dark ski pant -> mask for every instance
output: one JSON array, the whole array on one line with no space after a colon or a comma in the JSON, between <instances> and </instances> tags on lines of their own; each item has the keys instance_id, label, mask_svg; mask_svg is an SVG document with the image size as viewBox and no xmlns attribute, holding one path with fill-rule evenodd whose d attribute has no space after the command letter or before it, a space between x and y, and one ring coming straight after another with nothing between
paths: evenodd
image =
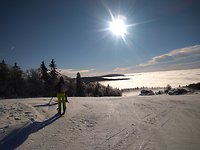
<instances>
[{"instance_id":1,"label":"dark ski pant","mask_svg":"<svg viewBox=\"0 0 200 150\"><path fill-rule=\"evenodd\" d=\"M61 105L62 103L64 113L66 109L65 97L65 93L63 92L61 93L57 93L58 103L58 112L61 113Z\"/></svg>"}]
</instances>

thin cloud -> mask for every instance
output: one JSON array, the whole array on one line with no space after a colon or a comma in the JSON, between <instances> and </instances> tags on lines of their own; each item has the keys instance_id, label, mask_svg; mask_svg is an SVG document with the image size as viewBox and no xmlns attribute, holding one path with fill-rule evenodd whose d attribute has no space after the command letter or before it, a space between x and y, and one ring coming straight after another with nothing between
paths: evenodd
<instances>
[{"instance_id":1,"label":"thin cloud","mask_svg":"<svg viewBox=\"0 0 200 150\"><path fill-rule=\"evenodd\" d=\"M117 67L112 70L108 71L109 70L105 71L93 69L84 69L80 70L72 69L59 69L59 72L64 75L72 77L76 77L77 72L81 73L81 77L88 76L95 76L108 74L113 73L122 73L141 72L154 71L169 70L186 69L190 69L199 68L200 66L200 45L193 45L195 46L186 47L178 49L173 50L165 54L153 57L146 63L130 67Z\"/></svg>"},{"instance_id":2,"label":"thin cloud","mask_svg":"<svg viewBox=\"0 0 200 150\"><path fill-rule=\"evenodd\" d=\"M126 71L130 69L129 67L123 67L125 68L121 67L118 67L114 69L113 72L117 73L121 73Z\"/></svg>"},{"instance_id":3,"label":"thin cloud","mask_svg":"<svg viewBox=\"0 0 200 150\"><path fill-rule=\"evenodd\" d=\"M193 62L192 57L200 57L200 45L194 45L196 46L192 46L178 49L173 50L168 53L161 55L153 57L153 58L146 63L144 64L139 64L140 67L152 66L153 65L164 63L172 62L176 60L176 61L179 60L184 61L182 60L187 59L191 57L190 61Z\"/></svg>"}]
</instances>

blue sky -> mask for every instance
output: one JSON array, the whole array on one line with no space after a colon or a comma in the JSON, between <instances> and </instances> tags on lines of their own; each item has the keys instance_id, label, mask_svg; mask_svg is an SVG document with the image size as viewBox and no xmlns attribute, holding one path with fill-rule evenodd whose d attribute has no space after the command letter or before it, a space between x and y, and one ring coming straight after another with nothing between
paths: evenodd
<instances>
[{"instance_id":1,"label":"blue sky","mask_svg":"<svg viewBox=\"0 0 200 150\"><path fill-rule=\"evenodd\" d=\"M107 73L128 73L142 71L181 69L198 68L200 59L200 1L198 0L110 0L28 0L1 0L0 3L0 60L4 59L8 63L13 65L15 61L23 69L38 68L44 59L47 67L52 59L55 59L58 68L63 70L67 74L71 75L79 71L86 75L91 75ZM126 18L126 24L137 24L127 28L127 34L124 41L121 37L117 37L109 31L103 29L108 28L108 23L111 19L108 9L112 12L113 16L122 15Z\"/></svg>"}]
</instances>

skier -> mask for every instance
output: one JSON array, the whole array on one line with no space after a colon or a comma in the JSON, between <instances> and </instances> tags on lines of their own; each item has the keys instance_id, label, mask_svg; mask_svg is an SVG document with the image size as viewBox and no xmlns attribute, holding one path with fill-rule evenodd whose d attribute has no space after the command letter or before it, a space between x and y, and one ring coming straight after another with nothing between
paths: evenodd
<instances>
[{"instance_id":1,"label":"skier","mask_svg":"<svg viewBox=\"0 0 200 150\"><path fill-rule=\"evenodd\" d=\"M58 106L57 111L58 109L58 114L60 114L61 115L61 103L63 107L63 111L62 115L66 114L65 113L66 109L66 105L65 100L66 100L65 91L65 87L64 78L61 76L57 85L56 86L57 95L58 101Z\"/></svg>"}]
</instances>

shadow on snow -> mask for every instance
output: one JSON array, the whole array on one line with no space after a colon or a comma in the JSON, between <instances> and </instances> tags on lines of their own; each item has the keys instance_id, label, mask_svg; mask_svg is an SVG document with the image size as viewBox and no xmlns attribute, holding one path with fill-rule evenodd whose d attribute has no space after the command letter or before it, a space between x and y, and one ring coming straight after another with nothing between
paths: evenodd
<instances>
[{"instance_id":1,"label":"shadow on snow","mask_svg":"<svg viewBox=\"0 0 200 150\"><path fill-rule=\"evenodd\" d=\"M56 105L59 103L55 102L57 103L48 104L50 103L44 104L35 105L34 107L43 107Z\"/></svg>"},{"instance_id":2,"label":"shadow on snow","mask_svg":"<svg viewBox=\"0 0 200 150\"><path fill-rule=\"evenodd\" d=\"M42 122L39 122L35 121L26 126L19 129L16 129L9 134L3 139L0 142L0 149L14 149L21 145L27 139L29 135L36 132L45 127L49 125L55 121L60 118L60 116L59 114L55 114L55 115L46 120Z\"/></svg>"}]
</instances>

